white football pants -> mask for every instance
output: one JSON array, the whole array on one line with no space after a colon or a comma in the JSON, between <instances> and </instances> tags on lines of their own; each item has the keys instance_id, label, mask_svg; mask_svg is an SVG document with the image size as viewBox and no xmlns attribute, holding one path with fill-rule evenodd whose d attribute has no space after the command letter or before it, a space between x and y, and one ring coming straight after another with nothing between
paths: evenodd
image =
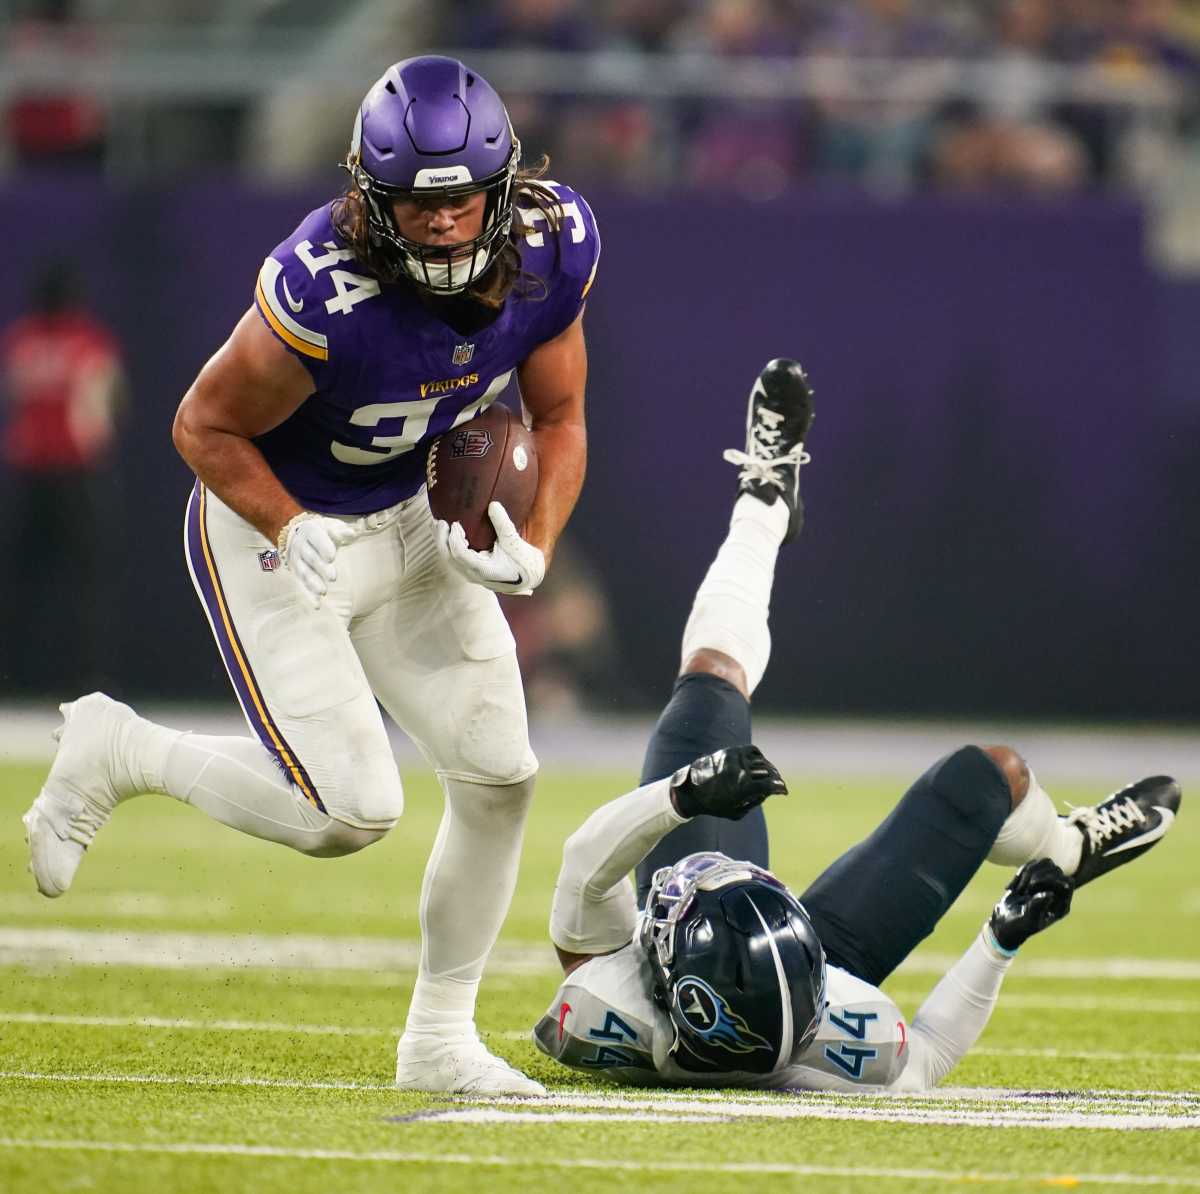
<instances>
[{"instance_id":1,"label":"white football pants","mask_svg":"<svg viewBox=\"0 0 1200 1194\"><path fill-rule=\"evenodd\" d=\"M424 493L380 513L345 519L361 536L337 552L337 579L319 610L313 611L275 554L273 544L199 484L189 503L184 537L189 568L248 724L307 800L333 818L356 828L379 830L391 827L403 811L402 787L376 700L415 743L442 780L494 786L520 785L535 774L514 640L493 594L444 567L433 540L433 522Z\"/></svg>"}]
</instances>

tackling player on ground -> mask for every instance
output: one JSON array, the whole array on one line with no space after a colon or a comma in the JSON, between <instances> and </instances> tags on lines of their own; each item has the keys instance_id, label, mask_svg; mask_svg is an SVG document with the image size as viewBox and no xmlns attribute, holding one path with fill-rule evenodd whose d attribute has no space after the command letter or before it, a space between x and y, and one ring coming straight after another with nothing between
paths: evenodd
<instances>
[{"instance_id":1,"label":"tackling player on ground","mask_svg":"<svg viewBox=\"0 0 1200 1194\"><path fill-rule=\"evenodd\" d=\"M1012 958L1023 941L1068 914L1073 890L1150 849L1169 830L1180 803L1179 787L1169 777L1146 778L1094 806L1061 817L1020 756L1008 746L964 747L939 761L917 780L879 829L832 864L798 899L768 869L761 801L786 789L776 769L751 744L750 701L770 654L767 617L776 553L801 527L799 474L813 407L807 379L794 362L774 361L762 372L750 396L746 451L725 454L741 467L739 492L727 536L699 589L683 637L681 673L648 747L640 788L599 808L566 843L549 928L567 976L534 1033L535 1044L562 1064L624 1083L822 1089L924 1090L942 1080L983 1031ZM976 940L925 1000L910 1025L879 986L932 929L985 860L1020 868ZM637 867L640 905L627 875Z\"/></svg>"},{"instance_id":2,"label":"tackling player on ground","mask_svg":"<svg viewBox=\"0 0 1200 1194\"><path fill-rule=\"evenodd\" d=\"M198 479L187 510L185 547L193 580L254 738L191 736L151 724L100 693L67 705L58 754L42 792L25 818L37 887L48 896L61 895L116 803L145 791L172 796L243 832L322 858L348 854L383 838L402 813L401 784L377 700L436 768L447 804L421 894L422 955L397 1066L397 1084L408 1089L530 1094L542 1089L487 1052L474 1031L474 1007L482 969L509 906L535 774L514 642L494 593L526 594L539 584L580 489L585 465L583 308L600 253L596 225L581 195L521 168L521 149L501 100L483 78L454 59L421 56L392 66L365 97L353 127L346 194L312 212L263 262L252 306L182 399L174 441ZM472 552L460 530L433 522L422 487L428 443L492 404L515 375L532 425L541 479L530 518L520 529L496 509L497 547Z\"/></svg>"}]
</instances>

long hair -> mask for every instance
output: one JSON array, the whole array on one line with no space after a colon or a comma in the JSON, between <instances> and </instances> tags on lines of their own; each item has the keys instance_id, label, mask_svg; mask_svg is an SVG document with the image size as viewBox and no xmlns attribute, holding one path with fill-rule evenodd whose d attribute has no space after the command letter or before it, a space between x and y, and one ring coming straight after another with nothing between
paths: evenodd
<instances>
[{"instance_id":1,"label":"long hair","mask_svg":"<svg viewBox=\"0 0 1200 1194\"><path fill-rule=\"evenodd\" d=\"M553 234L562 228L565 217L561 201L551 187L542 181L549 165L549 157L544 155L534 166L517 170L513 193L513 222L509 236L489 268L463 293L490 308L499 309L514 291L525 297L544 298L547 290L545 281L522 268L517 239L535 230L520 219L519 207L535 207L546 220ZM334 202L332 216L334 228L354 254L356 260L384 283L393 283L408 279L396 251L373 242L369 230L366 203L358 186L352 183L345 193ZM555 236L556 254L560 250Z\"/></svg>"}]
</instances>

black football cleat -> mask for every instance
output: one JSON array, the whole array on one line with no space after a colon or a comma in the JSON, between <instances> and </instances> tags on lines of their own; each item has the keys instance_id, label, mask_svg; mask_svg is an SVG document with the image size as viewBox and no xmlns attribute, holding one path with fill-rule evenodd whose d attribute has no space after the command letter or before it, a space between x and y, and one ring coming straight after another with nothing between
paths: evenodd
<instances>
[{"instance_id":1,"label":"black football cleat","mask_svg":"<svg viewBox=\"0 0 1200 1194\"><path fill-rule=\"evenodd\" d=\"M748 493L769 505L781 498L789 510L789 521L783 543L791 542L800 531L803 521L803 507L799 490L799 468L810 459L803 446L814 417L813 391L801 366L793 360L781 358L770 361L759 374L750 394L747 412L745 450L728 449L723 459L740 467L739 494Z\"/></svg>"},{"instance_id":2,"label":"black football cleat","mask_svg":"<svg viewBox=\"0 0 1200 1194\"><path fill-rule=\"evenodd\" d=\"M1080 830L1084 838L1081 860L1073 876L1075 888L1081 886L1134 859L1154 846L1171 829L1181 802L1181 788L1172 777L1156 776L1143 779L1120 790L1098 805L1074 808L1065 819Z\"/></svg>"}]
</instances>

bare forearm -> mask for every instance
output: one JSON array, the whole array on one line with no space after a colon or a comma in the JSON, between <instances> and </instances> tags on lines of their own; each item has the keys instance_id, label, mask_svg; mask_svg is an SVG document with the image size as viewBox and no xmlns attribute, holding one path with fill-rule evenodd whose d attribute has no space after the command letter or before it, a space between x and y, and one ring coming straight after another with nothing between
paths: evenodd
<instances>
[{"instance_id":1,"label":"bare forearm","mask_svg":"<svg viewBox=\"0 0 1200 1194\"><path fill-rule=\"evenodd\" d=\"M180 454L202 483L230 508L261 532L272 543L276 542L281 528L302 509L276 476L255 444L244 436L208 428L191 428L185 425L176 427L175 442Z\"/></svg>"},{"instance_id":2,"label":"bare forearm","mask_svg":"<svg viewBox=\"0 0 1200 1194\"><path fill-rule=\"evenodd\" d=\"M532 429L538 456L539 486L533 508L525 526L524 537L542 551L549 566L558 539L569 518L579 496L586 469L586 432L583 422L573 420L540 424L535 421Z\"/></svg>"},{"instance_id":3,"label":"bare forearm","mask_svg":"<svg viewBox=\"0 0 1200 1194\"><path fill-rule=\"evenodd\" d=\"M230 337L206 364L182 400L175 417L172 434L176 449L206 487L274 544L281 529L302 509L276 476L252 440L285 422L313 392L313 378L273 335L252 307L242 318Z\"/></svg>"}]
</instances>

